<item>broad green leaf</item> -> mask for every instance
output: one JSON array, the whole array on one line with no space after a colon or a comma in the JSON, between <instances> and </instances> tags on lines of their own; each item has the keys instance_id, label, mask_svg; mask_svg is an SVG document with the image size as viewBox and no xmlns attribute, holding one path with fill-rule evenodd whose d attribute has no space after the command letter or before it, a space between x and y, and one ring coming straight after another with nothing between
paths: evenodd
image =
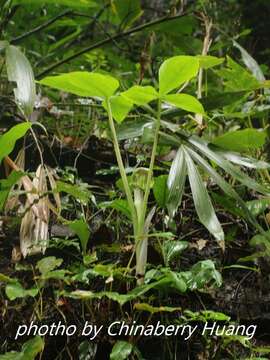
<instances>
[{"instance_id":1,"label":"broad green leaf","mask_svg":"<svg viewBox=\"0 0 270 360\"><path fill-rule=\"evenodd\" d=\"M216 239L223 250L224 248L224 233L213 208L210 198L202 180L201 176L194 163L189 155L187 151L185 151L185 160L187 165L189 180L191 188L194 204L199 218L202 223Z\"/></svg>"},{"instance_id":2,"label":"broad green leaf","mask_svg":"<svg viewBox=\"0 0 270 360\"><path fill-rule=\"evenodd\" d=\"M155 89L151 86L143 86L135 85L130 88L124 92L121 93L122 96L127 98L132 102L137 105L144 105L158 98L158 94Z\"/></svg>"},{"instance_id":3,"label":"broad green leaf","mask_svg":"<svg viewBox=\"0 0 270 360\"><path fill-rule=\"evenodd\" d=\"M199 100L192 96L187 94L170 94L172 95L167 95L163 97L164 100L172 105L187 111L202 114L204 114L204 110L202 105Z\"/></svg>"},{"instance_id":4,"label":"broad green leaf","mask_svg":"<svg viewBox=\"0 0 270 360\"><path fill-rule=\"evenodd\" d=\"M118 340L114 345L112 351L110 355L110 360L123 360L128 359L129 355L132 353L133 345L130 343L122 340Z\"/></svg>"},{"instance_id":5,"label":"broad green leaf","mask_svg":"<svg viewBox=\"0 0 270 360\"><path fill-rule=\"evenodd\" d=\"M131 219L131 214L129 206L127 201L123 199L115 199L115 200L99 203L100 207L105 208L112 208L122 213L130 219Z\"/></svg>"},{"instance_id":6,"label":"broad green leaf","mask_svg":"<svg viewBox=\"0 0 270 360\"><path fill-rule=\"evenodd\" d=\"M227 68L221 69L216 71L219 75L219 76L223 77L225 86L225 91L234 91L238 92L241 91L252 91L263 87L261 83L250 73L245 69L238 64L229 57L227 57Z\"/></svg>"},{"instance_id":7,"label":"broad green leaf","mask_svg":"<svg viewBox=\"0 0 270 360\"><path fill-rule=\"evenodd\" d=\"M160 67L159 72L159 91L161 95L165 95L174 89L179 87L186 82L190 80L197 75L199 68L199 61L196 57L188 56L176 56L168 59L164 61Z\"/></svg>"},{"instance_id":8,"label":"broad green leaf","mask_svg":"<svg viewBox=\"0 0 270 360\"><path fill-rule=\"evenodd\" d=\"M143 12L141 8L141 1L139 0L114 0L112 3L112 7L113 11L117 14L120 23L123 28L129 27L131 24L141 16Z\"/></svg>"},{"instance_id":9,"label":"broad green leaf","mask_svg":"<svg viewBox=\"0 0 270 360\"><path fill-rule=\"evenodd\" d=\"M113 117L117 122L118 123L122 123L123 121L131 110L133 106L133 103L128 99L120 95L118 95L111 97L110 100L111 109ZM103 102L103 106L107 111L107 107L105 102Z\"/></svg>"},{"instance_id":10,"label":"broad green leaf","mask_svg":"<svg viewBox=\"0 0 270 360\"><path fill-rule=\"evenodd\" d=\"M166 266L169 266L170 262L171 261L180 255L188 246L188 242L184 241L180 241L168 240L170 241L166 241L163 245L163 251L165 263Z\"/></svg>"},{"instance_id":11,"label":"broad green leaf","mask_svg":"<svg viewBox=\"0 0 270 360\"><path fill-rule=\"evenodd\" d=\"M10 283L6 285L5 291L8 298L12 301L18 298L23 298L28 296L35 297L38 293L39 289L34 287L30 289L24 289L20 283L18 282L13 282L15 283Z\"/></svg>"},{"instance_id":12,"label":"broad green leaf","mask_svg":"<svg viewBox=\"0 0 270 360\"><path fill-rule=\"evenodd\" d=\"M21 352L17 352L13 351L5 353L4 355L0 355L0 360L35 360L37 355L44 350L44 341L40 336L36 336L23 344Z\"/></svg>"},{"instance_id":13,"label":"broad green leaf","mask_svg":"<svg viewBox=\"0 0 270 360\"><path fill-rule=\"evenodd\" d=\"M2 211L4 207L5 203L12 188L20 179L24 174L21 172L12 171L10 175L9 175L7 179L0 180L0 211Z\"/></svg>"},{"instance_id":14,"label":"broad green leaf","mask_svg":"<svg viewBox=\"0 0 270 360\"><path fill-rule=\"evenodd\" d=\"M55 6L56 5L68 7L76 9L86 9L98 6L96 2L92 0L75 0L77 1L71 0L13 0L13 5L36 5L40 6L42 4L46 4L50 5L51 4Z\"/></svg>"},{"instance_id":15,"label":"broad green leaf","mask_svg":"<svg viewBox=\"0 0 270 360\"><path fill-rule=\"evenodd\" d=\"M247 129L228 132L220 136L215 138L212 143L221 147L228 150L240 152L246 151L250 149L257 149L262 147L265 143L267 135L265 131L256 130L256 129L249 128Z\"/></svg>"},{"instance_id":16,"label":"broad green leaf","mask_svg":"<svg viewBox=\"0 0 270 360\"><path fill-rule=\"evenodd\" d=\"M83 203L83 205L87 205L90 200L91 196L91 192L88 189L78 185L79 184L74 184L66 183L61 181L57 181L56 185L56 192L64 192L72 196L77 200Z\"/></svg>"},{"instance_id":17,"label":"broad green leaf","mask_svg":"<svg viewBox=\"0 0 270 360\"><path fill-rule=\"evenodd\" d=\"M167 182L168 176L166 175L161 175L157 177L154 180L153 192L156 200L158 204L161 208L165 208L166 204L167 204L168 192Z\"/></svg>"},{"instance_id":18,"label":"broad green leaf","mask_svg":"<svg viewBox=\"0 0 270 360\"><path fill-rule=\"evenodd\" d=\"M264 212L266 209L270 208L270 197L268 198L263 198L246 202L246 205L249 210L252 214L252 215L256 217L257 216Z\"/></svg>"},{"instance_id":19,"label":"broad green leaf","mask_svg":"<svg viewBox=\"0 0 270 360\"><path fill-rule=\"evenodd\" d=\"M60 258L56 258L55 256L48 256L50 257L46 257L37 262L36 266L41 274L44 275L49 272L53 270L61 265L63 261L64 260Z\"/></svg>"},{"instance_id":20,"label":"broad green leaf","mask_svg":"<svg viewBox=\"0 0 270 360\"><path fill-rule=\"evenodd\" d=\"M222 285L222 278L219 272L216 270L215 265L212 260L204 260L199 262L192 266L191 270L189 272L191 276L188 282L188 286L190 290L194 290L203 288L204 286L210 282L214 281L214 284L219 287Z\"/></svg>"},{"instance_id":21,"label":"broad green leaf","mask_svg":"<svg viewBox=\"0 0 270 360\"><path fill-rule=\"evenodd\" d=\"M39 83L53 88L80 96L87 97L109 98L113 95L118 88L119 84L118 80L109 75L102 74L90 72L71 72L69 73L63 74L55 76L50 76L42 79Z\"/></svg>"},{"instance_id":22,"label":"broad green leaf","mask_svg":"<svg viewBox=\"0 0 270 360\"><path fill-rule=\"evenodd\" d=\"M185 184L187 173L187 169L183 149L184 148L180 147L177 152L171 166L167 182L168 189L168 193L167 206L170 218L174 217L179 206L181 202Z\"/></svg>"},{"instance_id":23,"label":"broad green leaf","mask_svg":"<svg viewBox=\"0 0 270 360\"><path fill-rule=\"evenodd\" d=\"M16 83L17 87L14 89L15 99L18 105L23 111L26 116L28 116L32 113L34 105L36 98L36 92L34 76L32 68L28 60L22 52L16 47L12 45L6 46L6 64L7 70L8 80Z\"/></svg>"},{"instance_id":24,"label":"broad green leaf","mask_svg":"<svg viewBox=\"0 0 270 360\"><path fill-rule=\"evenodd\" d=\"M224 62L224 58L218 58L214 56L206 55L197 55L196 58L198 58L200 65L201 68L206 69L219 65Z\"/></svg>"},{"instance_id":25,"label":"broad green leaf","mask_svg":"<svg viewBox=\"0 0 270 360\"><path fill-rule=\"evenodd\" d=\"M86 222L82 219L78 219L68 224L68 225L72 231L73 230L76 233L80 240L83 253L85 255L87 250L87 246L90 234L89 228Z\"/></svg>"},{"instance_id":26,"label":"broad green leaf","mask_svg":"<svg viewBox=\"0 0 270 360\"><path fill-rule=\"evenodd\" d=\"M180 311L183 309L179 307L170 307L166 306L154 307L147 303L136 303L133 308L140 311L146 311L151 313L152 314L164 312L171 312Z\"/></svg>"},{"instance_id":27,"label":"broad green leaf","mask_svg":"<svg viewBox=\"0 0 270 360\"><path fill-rule=\"evenodd\" d=\"M4 134L0 136L0 163L1 163L3 159L7 156L13 151L15 144L17 140L24 136L31 126L31 123L27 122L25 122L14 126L8 131Z\"/></svg>"}]
</instances>

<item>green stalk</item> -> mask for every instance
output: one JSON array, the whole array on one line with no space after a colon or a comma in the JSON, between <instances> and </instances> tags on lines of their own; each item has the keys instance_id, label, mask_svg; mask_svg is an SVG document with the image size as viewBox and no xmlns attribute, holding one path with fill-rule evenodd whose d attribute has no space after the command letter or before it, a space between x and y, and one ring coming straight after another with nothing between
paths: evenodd
<instances>
[{"instance_id":1,"label":"green stalk","mask_svg":"<svg viewBox=\"0 0 270 360\"><path fill-rule=\"evenodd\" d=\"M149 220L149 224L146 215L149 195L150 193L152 179L155 160L158 142L158 138L160 126L161 114L161 101L159 98L158 103L157 118L155 123L155 127L154 140L152 150L151 157L144 196L141 200L140 204L136 205L136 209L138 208L137 214L138 220L138 226L137 231L135 235L136 249L136 273L138 277L137 284L140 285L144 283L144 278L145 268L147 260L148 238L148 229L150 224L151 218Z\"/></svg>"},{"instance_id":2,"label":"green stalk","mask_svg":"<svg viewBox=\"0 0 270 360\"><path fill-rule=\"evenodd\" d=\"M130 209L131 213L134 231L134 235L136 234L137 230L137 216L135 207L132 195L128 181L120 150L113 118L110 104L109 99L106 99L106 103L108 115L110 129L111 131L114 148L115 153L117 161L125 192Z\"/></svg>"},{"instance_id":3,"label":"green stalk","mask_svg":"<svg viewBox=\"0 0 270 360\"><path fill-rule=\"evenodd\" d=\"M143 228L144 224L144 220L146 216L147 206L151 187L151 183L153 175L153 172L156 154L158 142L158 138L160 126L161 118L161 101L159 98L158 102L157 117L155 124L155 129L154 138L151 156L148 175L146 185L143 202L142 212L139 221L139 229ZM143 223L140 222L142 221Z\"/></svg>"}]
</instances>

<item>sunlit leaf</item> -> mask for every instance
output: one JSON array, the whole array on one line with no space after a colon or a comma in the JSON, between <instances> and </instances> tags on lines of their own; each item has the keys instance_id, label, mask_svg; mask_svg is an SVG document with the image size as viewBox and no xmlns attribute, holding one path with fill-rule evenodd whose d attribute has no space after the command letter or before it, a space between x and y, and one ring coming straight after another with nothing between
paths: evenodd
<instances>
[{"instance_id":1,"label":"sunlit leaf","mask_svg":"<svg viewBox=\"0 0 270 360\"><path fill-rule=\"evenodd\" d=\"M120 95L118 95L111 97L110 100L111 109L113 117L118 123L122 123L122 121L126 118L128 114L131 110L133 106L133 104L129 99L124 97ZM107 111L107 107L105 102L103 102L103 106Z\"/></svg>"},{"instance_id":2,"label":"sunlit leaf","mask_svg":"<svg viewBox=\"0 0 270 360\"><path fill-rule=\"evenodd\" d=\"M196 58L198 58L200 63L200 67L204 69L206 69L219 65L224 62L224 58L219 58L214 56L206 55L197 55Z\"/></svg>"},{"instance_id":3,"label":"sunlit leaf","mask_svg":"<svg viewBox=\"0 0 270 360\"><path fill-rule=\"evenodd\" d=\"M164 61L160 67L159 72L159 91L161 95L165 95L175 88L180 87L184 83L190 80L197 75L199 68L199 61L196 57L188 56L176 56L168 59Z\"/></svg>"},{"instance_id":4,"label":"sunlit leaf","mask_svg":"<svg viewBox=\"0 0 270 360\"><path fill-rule=\"evenodd\" d=\"M118 80L109 75L102 74L90 72L71 72L69 73L63 74L55 76L50 76L42 79L39 83L53 88L80 96L89 97L108 98L113 95L118 88L119 84Z\"/></svg>"},{"instance_id":5,"label":"sunlit leaf","mask_svg":"<svg viewBox=\"0 0 270 360\"><path fill-rule=\"evenodd\" d=\"M187 94L173 94L169 95L165 95L163 99L170 104L187 111L200 114L204 114L204 110L202 105L199 100L192 96Z\"/></svg>"},{"instance_id":6,"label":"sunlit leaf","mask_svg":"<svg viewBox=\"0 0 270 360\"><path fill-rule=\"evenodd\" d=\"M1 163L3 159L7 156L13 151L16 141L25 135L28 130L30 129L31 125L31 123L27 122L25 122L14 126L9 130L7 132L0 136L0 163Z\"/></svg>"},{"instance_id":7,"label":"sunlit leaf","mask_svg":"<svg viewBox=\"0 0 270 360\"><path fill-rule=\"evenodd\" d=\"M158 98L158 94L155 89L151 86L141 86L135 85L130 88L124 92L121 93L122 96L127 98L132 102L135 104L140 105L144 105Z\"/></svg>"}]
</instances>

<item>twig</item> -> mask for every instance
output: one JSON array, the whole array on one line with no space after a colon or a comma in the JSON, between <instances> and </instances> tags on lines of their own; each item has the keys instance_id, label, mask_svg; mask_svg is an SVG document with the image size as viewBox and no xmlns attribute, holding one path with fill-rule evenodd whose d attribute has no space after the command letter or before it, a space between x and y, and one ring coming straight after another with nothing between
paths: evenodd
<instances>
[{"instance_id":1,"label":"twig","mask_svg":"<svg viewBox=\"0 0 270 360\"><path fill-rule=\"evenodd\" d=\"M73 13L72 12L71 10L67 10L59 14L53 18L40 25L33 29L17 37L12 39L10 42L11 44L15 44L23 39L32 35L46 28L55 22L62 17L63 17Z\"/></svg>"},{"instance_id":2,"label":"twig","mask_svg":"<svg viewBox=\"0 0 270 360\"><path fill-rule=\"evenodd\" d=\"M83 54L93 50L107 44L111 42L125 37L135 33L139 32L155 25L160 24L164 22L171 21L182 17L188 15L188 13L184 13L184 14L177 15L172 17L166 17L155 20L138 26L134 27L127 31L120 33L119 33L108 38L102 40L96 43L84 48L77 52L53 64L46 69L41 72L37 75L37 79L39 79L49 73L56 68L78 57Z\"/></svg>"}]
</instances>

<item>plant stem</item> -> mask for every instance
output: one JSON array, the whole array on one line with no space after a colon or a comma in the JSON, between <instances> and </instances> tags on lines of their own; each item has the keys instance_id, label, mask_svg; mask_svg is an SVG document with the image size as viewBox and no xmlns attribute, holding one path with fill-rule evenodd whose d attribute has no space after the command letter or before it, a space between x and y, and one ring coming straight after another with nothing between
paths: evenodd
<instances>
[{"instance_id":1,"label":"plant stem","mask_svg":"<svg viewBox=\"0 0 270 360\"><path fill-rule=\"evenodd\" d=\"M135 234L136 234L137 228L137 216L135 207L132 195L128 181L120 150L113 118L110 103L108 99L106 99L106 103L108 115L110 129L111 131L114 148L115 153L117 161L125 192L130 209L133 223L134 233Z\"/></svg>"},{"instance_id":2,"label":"plant stem","mask_svg":"<svg viewBox=\"0 0 270 360\"><path fill-rule=\"evenodd\" d=\"M139 226L140 228L145 224L141 224L140 219L144 222L146 215L148 200L150 192L154 166L157 148L158 142L158 138L160 126L161 118L161 101L159 98L158 102L157 117L155 124L155 129L153 145L152 150L150 163L145 192L144 195L142 210L142 213L139 220L141 226Z\"/></svg>"}]
</instances>

